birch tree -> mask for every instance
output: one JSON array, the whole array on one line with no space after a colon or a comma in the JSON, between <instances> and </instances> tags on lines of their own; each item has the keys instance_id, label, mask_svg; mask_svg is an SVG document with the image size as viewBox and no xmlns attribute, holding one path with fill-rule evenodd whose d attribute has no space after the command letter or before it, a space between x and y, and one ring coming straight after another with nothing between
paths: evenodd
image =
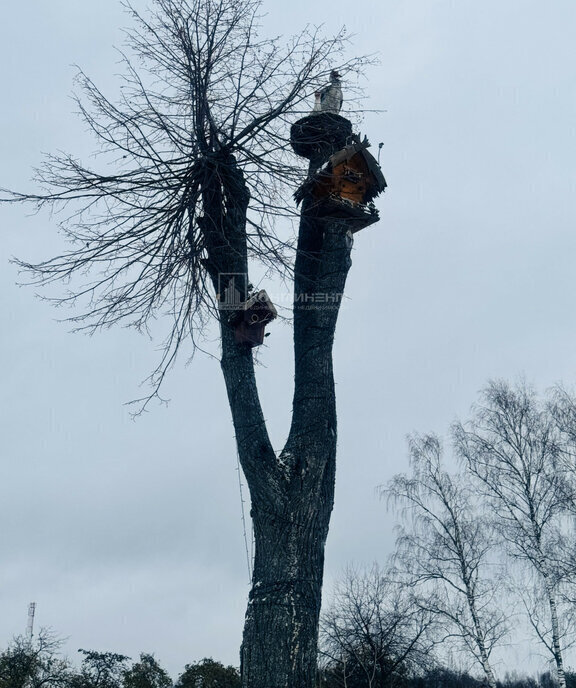
<instances>
[{"instance_id":1,"label":"birch tree","mask_svg":"<svg viewBox=\"0 0 576 688\"><path fill-rule=\"evenodd\" d=\"M481 394L481 401L475 408L472 420L466 424L456 423L454 432L458 452L476 478L493 512L493 523L510 556L528 569L528 581L533 579L536 585L536 600L544 600L547 612L543 615L540 604L526 604L529 620L554 663L561 688L566 686L563 652L566 638L570 628L567 617L562 618L560 606L568 572L562 560L568 540L565 518L565 485L561 473L556 470L562 445L558 427L548 407L538 401L534 391L522 383L513 387L502 381L490 382Z\"/></svg>"},{"instance_id":2,"label":"birch tree","mask_svg":"<svg viewBox=\"0 0 576 688\"><path fill-rule=\"evenodd\" d=\"M111 101L86 74L79 72L79 111L100 145L100 166L89 167L68 153L48 157L36 173L41 190L36 193L5 192L5 201L24 202L58 211L64 236L71 244L70 250L38 264L20 263L38 285L64 281L70 290L55 302L79 306L72 320L90 332L119 323L144 330L163 315L170 322L161 360L151 377L153 397L183 342L194 341L205 325L215 321L220 329L221 361L240 461L250 489L255 541L253 577L241 651L242 686L253 688L290 688L311 686L314 681L325 545L334 495L336 440L336 415L332 349L339 307L350 265L352 234L344 219L321 222L303 216L297 239L273 223L278 216L295 215L291 194L307 175L289 149L289 126L310 111L315 94L333 71L347 80L365 64L365 60L344 60L345 34L323 39L317 30L308 29L294 39L259 37L260 3L256 0L153 0L151 14L143 16L127 3L132 19L125 70L119 101ZM236 341L229 311L220 308L222 294L233 287L242 304L251 296L249 272L256 261L294 281L293 325L295 372L292 418L285 447L279 452L271 445L256 384L251 347ZM334 151L329 148L314 162L321 166Z\"/></svg>"},{"instance_id":3,"label":"birch tree","mask_svg":"<svg viewBox=\"0 0 576 688\"><path fill-rule=\"evenodd\" d=\"M409 440L412 476L398 475L380 492L390 503L398 508L404 519L404 525L399 528L396 556L398 570L408 586L414 588L421 607L436 617L444 630L441 634L444 640L456 641L462 649L471 654L481 669L490 688L496 688L496 681L490 659L493 650L507 633L504 614L495 602L496 582L489 570L489 556L492 546L485 520L475 511L471 488L463 476L451 475L443 468L441 443L435 435L411 436Z\"/></svg>"}]
</instances>

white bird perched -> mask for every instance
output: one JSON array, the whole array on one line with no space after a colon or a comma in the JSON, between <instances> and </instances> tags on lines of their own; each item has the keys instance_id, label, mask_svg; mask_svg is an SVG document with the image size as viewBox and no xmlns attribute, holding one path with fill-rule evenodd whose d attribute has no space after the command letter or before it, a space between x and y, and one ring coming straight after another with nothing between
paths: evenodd
<instances>
[{"instance_id":1,"label":"white bird perched","mask_svg":"<svg viewBox=\"0 0 576 688\"><path fill-rule=\"evenodd\" d=\"M313 114L324 112L334 114L338 114L341 110L343 99L341 85L340 74L333 69L330 74L330 83L319 91L315 93L316 102L313 110Z\"/></svg>"}]
</instances>

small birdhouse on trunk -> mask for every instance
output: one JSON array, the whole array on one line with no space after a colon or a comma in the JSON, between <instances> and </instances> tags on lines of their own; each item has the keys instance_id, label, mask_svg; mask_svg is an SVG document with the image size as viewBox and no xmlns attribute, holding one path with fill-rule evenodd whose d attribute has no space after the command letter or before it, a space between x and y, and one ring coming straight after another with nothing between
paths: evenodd
<instances>
[{"instance_id":1,"label":"small birdhouse on trunk","mask_svg":"<svg viewBox=\"0 0 576 688\"><path fill-rule=\"evenodd\" d=\"M238 310L234 311L229 318L229 322L233 326L235 334L235 340L237 344L247 344L250 348L263 344L265 333L265 325L277 317L277 312L265 290L261 290L252 295L248 300L241 304Z\"/></svg>"},{"instance_id":2,"label":"small birdhouse on trunk","mask_svg":"<svg viewBox=\"0 0 576 688\"><path fill-rule=\"evenodd\" d=\"M348 221L353 232L357 231L379 220L379 215L372 202L386 188L387 184L377 161L367 150L369 143L365 138L361 143L359 137L355 136L356 141L331 156L326 166L305 183L294 195L298 203L310 194L315 202L312 207L315 216L321 219L342 219Z\"/></svg>"}]
</instances>

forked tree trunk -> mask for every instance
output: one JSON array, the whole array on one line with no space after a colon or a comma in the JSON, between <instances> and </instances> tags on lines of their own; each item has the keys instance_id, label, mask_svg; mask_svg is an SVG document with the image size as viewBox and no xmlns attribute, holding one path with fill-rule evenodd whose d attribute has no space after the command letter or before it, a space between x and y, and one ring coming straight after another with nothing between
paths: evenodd
<instances>
[{"instance_id":1,"label":"forked tree trunk","mask_svg":"<svg viewBox=\"0 0 576 688\"><path fill-rule=\"evenodd\" d=\"M325 546L334 496L336 440L336 413L331 353L339 302L349 265L350 240L343 225L333 225L323 230L324 259L315 265L315 294L332 295L332 301L326 296L318 297L325 307L310 308L311 302L300 298L295 309L295 391L291 431L285 447L278 458L273 454L273 467L270 477L246 472L252 498L252 513L256 546L253 582L246 619L241 656L243 688L312 688L315 680L317 645ZM301 273L296 289L303 286Z\"/></svg>"},{"instance_id":2,"label":"forked tree trunk","mask_svg":"<svg viewBox=\"0 0 576 688\"><path fill-rule=\"evenodd\" d=\"M343 220L326 222L313 216L310 199L304 200L295 267L294 337L295 375L292 421L287 444L279 455L272 449L257 392L251 348L235 343L227 312L221 311L222 367L235 430L239 457L250 490L255 542L254 570L241 651L242 688L312 688L315 680L325 545L334 498L336 438L336 415L332 357L332 348L339 307L350 265L352 236ZM203 222L211 228L207 267L215 286L222 290L222 274L246 273L245 210L247 203L242 177L230 158L211 179L217 179L222 188L204 196L204 206L210 210ZM248 279L236 278L236 285L246 297Z\"/></svg>"},{"instance_id":3,"label":"forked tree trunk","mask_svg":"<svg viewBox=\"0 0 576 688\"><path fill-rule=\"evenodd\" d=\"M277 457L264 437L264 424L244 414L235 424L242 462L251 491L255 542L254 571L241 652L242 688L312 688L315 680L318 632L324 560L324 550L334 498L336 438L336 418L332 360L332 345L340 298L349 267L350 239L343 225L338 224L321 230L324 257L311 262L315 270L314 293L333 296L318 298L325 307L309 308L314 300L298 299L295 309L295 390L291 431L284 450ZM311 294L311 285L302 284L305 267L297 260L297 268L303 271L297 279L296 294L301 287ZM310 225L304 232L315 232L318 228ZM238 373L237 359L233 369Z\"/></svg>"}]
</instances>

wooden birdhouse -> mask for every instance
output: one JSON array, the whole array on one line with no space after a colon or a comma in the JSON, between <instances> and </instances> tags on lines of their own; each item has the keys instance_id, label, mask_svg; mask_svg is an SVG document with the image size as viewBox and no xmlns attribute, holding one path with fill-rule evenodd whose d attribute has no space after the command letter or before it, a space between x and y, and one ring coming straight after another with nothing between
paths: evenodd
<instances>
[{"instance_id":1,"label":"wooden birdhouse","mask_svg":"<svg viewBox=\"0 0 576 688\"><path fill-rule=\"evenodd\" d=\"M246 301L241 304L238 310L234 311L229 320L234 329L235 335L235 340L237 344L247 344L250 348L263 344L265 333L265 326L270 322L277 317L277 312L273 304L264 289L254 294Z\"/></svg>"},{"instance_id":2,"label":"wooden birdhouse","mask_svg":"<svg viewBox=\"0 0 576 688\"><path fill-rule=\"evenodd\" d=\"M356 142L335 153L329 160L331 179L329 183L330 191L345 199L357 204L366 204L374 200L380 193L384 191L387 185L379 165L376 160L367 149L368 143L366 138L364 142Z\"/></svg>"},{"instance_id":3,"label":"wooden birdhouse","mask_svg":"<svg viewBox=\"0 0 576 688\"><path fill-rule=\"evenodd\" d=\"M347 220L352 231L354 232L378 221L380 216L371 202L386 189L387 184L377 161L367 150L369 143L365 138L361 143L359 137L355 136L356 141L331 156L326 166L305 183L294 195L298 203L310 194L315 202L312 207L316 218L328 220L334 219Z\"/></svg>"}]
</instances>

